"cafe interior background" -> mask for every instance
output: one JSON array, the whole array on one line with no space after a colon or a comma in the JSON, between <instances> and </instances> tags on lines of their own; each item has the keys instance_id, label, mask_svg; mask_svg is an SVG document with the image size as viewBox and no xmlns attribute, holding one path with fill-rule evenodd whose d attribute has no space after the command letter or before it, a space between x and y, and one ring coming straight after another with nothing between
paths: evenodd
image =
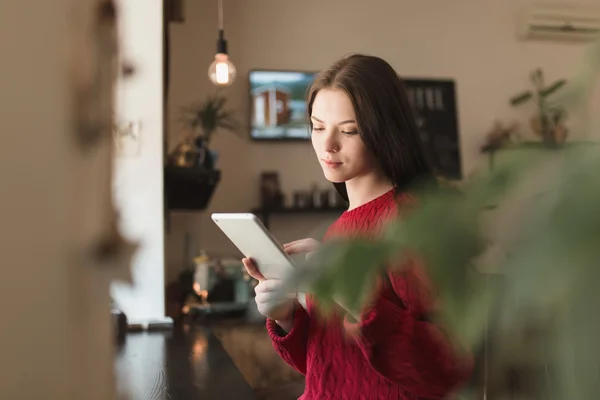
<instances>
[{"instance_id":1,"label":"cafe interior background","mask_svg":"<svg viewBox=\"0 0 600 400\"><path fill-rule=\"evenodd\" d=\"M0 391L1 398L35 398L41 391L49 398L113 398L113 391L134 399L170 391L173 399L225 390L225 377L240 381L228 398L296 398L302 393L303 379L275 355L252 299L253 282L242 270L239 252L209 218L212 212L255 212L280 242L321 235L345 207L324 179L306 136L303 95L314 74L348 53L365 53L385 58L405 80L422 133L442 183L458 187L477 171L488 168L490 155L483 150L496 139L541 143L538 95L558 96L585 67L585 58L600 30L600 11L596 5L566 0L549 4L522 0L488 1L304 0L127 0L112 2L58 0L31 13L23 1L0 5L0 25L13 36L2 35L10 79L3 79L4 93L39 93L34 98L8 97L3 102L9 111L2 124L5 129L50 132L38 143L48 150L26 160L15 157L15 145L30 147L24 136L4 148L3 171L22 171L19 180L32 182L11 192L5 200L16 207L27 207L30 222L23 223L13 214L5 213L14 240L25 242L27 232L34 232L47 262L17 246L4 254L7 263L17 261L28 267L5 272L11 284L0 297L8 305L25 286L25 270L50 284L31 295L30 304L6 307L23 332L8 331L10 372ZM85 92L73 103L66 88L81 89L92 71L85 60L102 60L102 29L111 26L117 30L119 73L115 94L111 145L81 138L79 150L73 150L70 117L85 105ZM119 246L114 259L82 258L87 269L55 248L82 249L103 230L117 234ZM600 109L600 96L594 88L581 115L558 114L554 138L561 143L598 139L579 135L577 125ZM32 367L21 357L20 350L37 337L39 321L52 328L43 340L45 359L63 359L69 366L54 372L46 362ZM53 303L58 311L52 318L24 322L16 317ZM49 181L62 190L50 191L46 211L21 199L43 191ZM230 361L232 372L207 372L217 352ZM47 377L38 385L24 385L23 376L38 376L30 368ZM172 370L188 371L191 383L183 384ZM215 285L222 285L221 298L207 302ZM113 358L113 332L121 346ZM22 118L33 109L40 110L38 118ZM68 76L65 59L78 67ZM116 218L101 204L113 204ZM40 264L61 265L50 272ZM112 320L99 321L112 310ZM131 361L143 356L143 364Z\"/></svg>"}]
</instances>

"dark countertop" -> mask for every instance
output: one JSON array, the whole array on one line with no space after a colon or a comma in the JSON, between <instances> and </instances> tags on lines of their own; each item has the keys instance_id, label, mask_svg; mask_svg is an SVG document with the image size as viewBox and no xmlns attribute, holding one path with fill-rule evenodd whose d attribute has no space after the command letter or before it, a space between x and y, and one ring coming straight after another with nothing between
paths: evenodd
<instances>
[{"instance_id":1,"label":"dark countertop","mask_svg":"<svg viewBox=\"0 0 600 400\"><path fill-rule=\"evenodd\" d=\"M172 330L129 333L122 348L118 350L115 367L119 397L128 400L207 400L216 399L239 400L253 400L258 398L219 341L208 327L199 325L185 325L172 328Z\"/></svg>"}]
</instances>

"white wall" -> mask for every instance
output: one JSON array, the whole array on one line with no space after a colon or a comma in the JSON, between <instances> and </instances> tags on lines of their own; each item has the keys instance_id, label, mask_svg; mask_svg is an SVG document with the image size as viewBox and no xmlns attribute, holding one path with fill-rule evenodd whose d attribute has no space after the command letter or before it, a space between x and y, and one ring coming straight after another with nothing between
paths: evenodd
<instances>
[{"instance_id":1,"label":"white wall","mask_svg":"<svg viewBox=\"0 0 600 400\"><path fill-rule=\"evenodd\" d=\"M127 237L140 243L140 248L135 257L133 267L133 285L129 286L121 283L113 285L112 295L132 323L164 318L164 241L163 218L163 163L162 118L163 114L162 73L162 2L158 0L120 0L120 9L124 56L136 66L136 75L121 84L117 97L117 107L119 118L124 123L131 121L140 123L139 153L117 157L114 184L115 198L121 214L123 231Z\"/></svg>"},{"instance_id":2,"label":"white wall","mask_svg":"<svg viewBox=\"0 0 600 400\"><path fill-rule=\"evenodd\" d=\"M238 80L230 90L232 104L244 118L248 115L247 72L252 68L320 70L347 53L362 52L380 56L389 61L402 76L448 77L456 80L463 168L468 175L480 164L479 148L496 119L508 122L514 118L520 119L526 127L525 115L533 109L512 110L508 104L509 97L531 86L527 75L538 66L544 67L548 80L572 76L578 66L585 46L577 43L521 42L516 39L515 17L519 7L531 2L527 0L484 1L480 0L376 0L372 1L356 0L226 0L225 5L225 30L230 46L230 55L238 70ZM199 246L218 253L236 252L213 226L208 218L210 211L245 211L258 205L258 175L265 169L279 170L285 192L307 187L314 181L324 184L319 167L308 144L285 144L244 142L224 132L218 136L214 146L220 152L223 180L208 211L199 216L188 214L175 216L167 244L168 275L182 265L182 238L185 231L199 232ZM216 1L191 1L187 3L186 24L172 26L173 49L170 146L174 145L178 134L176 121L179 107L191 100L201 98L212 91L205 72L213 56L217 29ZM321 218L289 218L274 220L274 232L285 240L309 234ZM600 103L597 96L594 103L597 110Z\"/></svg>"}]
</instances>

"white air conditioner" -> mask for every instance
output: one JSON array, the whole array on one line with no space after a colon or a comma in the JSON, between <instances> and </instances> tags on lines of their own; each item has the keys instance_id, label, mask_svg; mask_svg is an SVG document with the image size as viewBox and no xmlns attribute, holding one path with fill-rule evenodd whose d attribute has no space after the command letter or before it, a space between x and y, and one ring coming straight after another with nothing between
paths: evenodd
<instances>
[{"instance_id":1,"label":"white air conditioner","mask_svg":"<svg viewBox=\"0 0 600 400\"><path fill-rule=\"evenodd\" d=\"M522 11L519 17L518 28L518 37L524 40L542 39L551 40L580 41L589 41L600 38L600 7L595 5L562 4L550 3L537 3L530 6Z\"/></svg>"}]
</instances>

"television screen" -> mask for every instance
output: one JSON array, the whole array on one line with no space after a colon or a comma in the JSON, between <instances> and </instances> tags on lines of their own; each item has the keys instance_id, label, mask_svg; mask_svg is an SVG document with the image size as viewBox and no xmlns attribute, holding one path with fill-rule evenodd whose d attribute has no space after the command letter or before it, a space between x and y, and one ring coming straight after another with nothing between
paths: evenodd
<instances>
[{"instance_id":1,"label":"television screen","mask_svg":"<svg viewBox=\"0 0 600 400\"><path fill-rule=\"evenodd\" d=\"M249 81L251 100L251 113L250 120L251 138L258 140L305 140L309 138L309 127L306 116L306 93L316 74L312 72L254 70L249 72Z\"/></svg>"}]
</instances>

